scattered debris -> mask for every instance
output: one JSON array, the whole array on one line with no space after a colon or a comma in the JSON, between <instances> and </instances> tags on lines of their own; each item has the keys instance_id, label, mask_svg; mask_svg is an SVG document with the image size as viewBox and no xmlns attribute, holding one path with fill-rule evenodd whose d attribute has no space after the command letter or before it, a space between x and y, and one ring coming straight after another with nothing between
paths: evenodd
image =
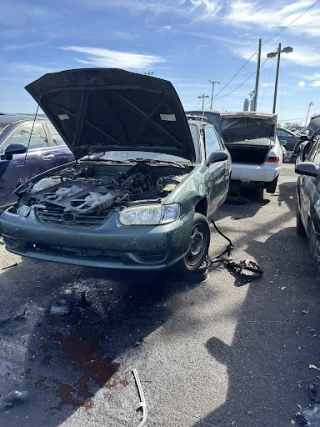
<instances>
[{"instance_id":1,"label":"scattered debris","mask_svg":"<svg viewBox=\"0 0 320 427\"><path fill-rule=\"evenodd\" d=\"M146 423L147 419L147 410L146 403L142 386L139 378L138 373L136 369L133 369L132 373L133 373L136 383L137 386L140 399L140 407L142 410L142 419L139 424L138 427L141 427Z\"/></svg>"},{"instance_id":2,"label":"scattered debris","mask_svg":"<svg viewBox=\"0 0 320 427\"><path fill-rule=\"evenodd\" d=\"M305 309L302 311L303 316L304 315L308 315L309 314L309 310Z\"/></svg>"},{"instance_id":3,"label":"scattered debris","mask_svg":"<svg viewBox=\"0 0 320 427\"><path fill-rule=\"evenodd\" d=\"M286 289L286 286L284 286L282 287L281 288L282 291Z\"/></svg>"},{"instance_id":4,"label":"scattered debris","mask_svg":"<svg viewBox=\"0 0 320 427\"><path fill-rule=\"evenodd\" d=\"M14 264L4 267L1 269L4 270L8 269L18 266L18 263L14 263Z\"/></svg>"},{"instance_id":5,"label":"scattered debris","mask_svg":"<svg viewBox=\"0 0 320 427\"><path fill-rule=\"evenodd\" d=\"M70 312L70 304L67 300L63 299L59 299L51 305L50 312L51 315L62 316L68 315Z\"/></svg>"},{"instance_id":6,"label":"scattered debris","mask_svg":"<svg viewBox=\"0 0 320 427\"><path fill-rule=\"evenodd\" d=\"M239 262L234 262L230 256L231 252L234 248L232 241L224 234L220 231L213 219L211 217L211 222L216 230L223 238L229 242L227 248L219 255L214 258L210 258L208 261L209 266L215 263L224 263L225 267L241 275L243 270L247 270L260 276L263 274L263 270L261 268L254 260L246 259ZM223 256L227 254L227 258Z\"/></svg>"},{"instance_id":7,"label":"scattered debris","mask_svg":"<svg viewBox=\"0 0 320 427\"><path fill-rule=\"evenodd\" d=\"M296 413L296 419L298 423L304 426L316 427L320 427L320 406L319 404L315 404Z\"/></svg>"},{"instance_id":8,"label":"scattered debris","mask_svg":"<svg viewBox=\"0 0 320 427\"><path fill-rule=\"evenodd\" d=\"M21 404L25 402L28 396L28 392L27 391L23 391L21 392L17 390L15 390L10 392L5 396L3 397L2 402L3 406L8 408L13 406L16 404Z\"/></svg>"},{"instance_id":9,"label":"scattered debris","mask_svg":"<svg viewBox=\"0 0 320 427\"><path fill-rule=\"evenodd\" d=\"M320 371L320 367L319 369L316 365L312 364L309 364L309 369L313 369L318 370Z\"/></svg>"},{"instance_id":10,"label":"scattered debris","mask_svg":"<svg viewBox=\"0 0 320 427\"><path fill-rule=\"evenodd\" d=\"M306 386L310 399L311 403L308 408L302 409L296 413L296 419L298 423L304 426L316 427L320 427L320 399L318 398L318 394L315 385L320 385L317 383L310 383ZM310 365L313 366L315 365Z\"/></svg>"}]
</instances>

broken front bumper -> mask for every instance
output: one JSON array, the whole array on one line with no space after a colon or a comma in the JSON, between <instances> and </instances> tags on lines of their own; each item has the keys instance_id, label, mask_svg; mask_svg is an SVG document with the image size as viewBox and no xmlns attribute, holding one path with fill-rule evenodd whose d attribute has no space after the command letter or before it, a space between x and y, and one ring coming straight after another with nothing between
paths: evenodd
<instances>
[{"instance_id":1,"label":"broken front bumper","mask_svg":"<svg viewBox=\"0 0 320 427\"><path fill-rule=\"evenodd\" d=\"M25 218L13 213L13 209L9 208L0 216L0 229L7 250L18 255L43 260L85 266L108 268L149 270L158 270L168 268L182 258L189 248L194 211L185 214L178 220L168 224L156 226L123 226L119 223L117 213L111 214L101 226L91 229L87 229L76 227L54 227L41 224L36 217L34 210Z\"/></svg>"}]
</instances>

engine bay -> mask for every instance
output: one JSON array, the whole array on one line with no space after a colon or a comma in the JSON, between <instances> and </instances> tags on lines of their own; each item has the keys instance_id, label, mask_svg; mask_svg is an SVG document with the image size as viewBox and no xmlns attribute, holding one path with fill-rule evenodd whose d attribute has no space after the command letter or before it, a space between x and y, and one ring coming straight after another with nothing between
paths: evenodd
<instances>
[{"instance_id":1,"label":"engine bay","mask_svg":"<svg viewBox=\"0 0 320 427\"><path fill-rule=\"evenodd\" d=\"M119 210L121 206L126 206L139 201L160 201L173 191L178 184L187 176L190 171L185 169L172 166L156 166L140 160L132 166L118 165L78 164L74 167L70 167L63 170L58 175L43 179L37 182L25 194L28 200L28 206L34 206L41 210L46 209L58 209L66 213L98 215L103 212L107 212L111 209Z\"/></svg>"}]
</instances>

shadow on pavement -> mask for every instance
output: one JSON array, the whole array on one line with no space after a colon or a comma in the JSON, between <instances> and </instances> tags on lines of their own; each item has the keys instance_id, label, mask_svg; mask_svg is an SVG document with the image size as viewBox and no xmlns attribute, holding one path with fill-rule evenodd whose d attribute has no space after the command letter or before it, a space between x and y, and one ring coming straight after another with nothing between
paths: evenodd
<instances>
[{"instance_id":1,"label":"shadow on pavement","mask_svg":"<svg viewBox=\"0 0 320 427\"><path fill-rule=\"evenodd\" d=\"M309 267L309 259L306 241L296 236L295 228L285 228L267 239L265 243L253 241L248 245L248 252L256 258L265 270L264 277L249 285L245 302L240 309L237 326L232 344L228 345L213 335L205 344L207 351L220 363L227 366L229 379L228 392L225 404L215 410L204 419L193 426L215 426L255 427L259 426L278 427L289 425L295 414L299 409L298 405L308 406L309 400L304 388L307 381L317 381L316 373L307 368L313 360L319 360L319 338L312 335L308 329L310 326L320 333L319 307L320 303L320 284ZM309 315L303 315L305 309Z\"/></svg>"}]
</instances>

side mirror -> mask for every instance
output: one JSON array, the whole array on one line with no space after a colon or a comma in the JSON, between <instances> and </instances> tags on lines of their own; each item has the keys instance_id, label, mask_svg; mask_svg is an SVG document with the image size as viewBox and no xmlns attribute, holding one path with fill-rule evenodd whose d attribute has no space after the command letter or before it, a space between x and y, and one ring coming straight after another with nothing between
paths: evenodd
<instances>
[{"instance_id":1,"label":"side mirror","mask_svg":"<svg viewBox=\"0 0 320 427\"><path fill-rule=\"evenodd\" d=\"M310 138L306 135L300 135L299 139L301 140L299 141L308 141L309 139Z\"/></svg>"},{"instance_id":2,"label":"side mirror","mask_svg":"<svg viewBox=\"0 0 320 427\"><path fill-rule=\"evenodd\" d=\"M295 173L302 175L310 176L313 177L317 177L318 175L318 170L313 162L301 162L301 163L297 163L295 167Z\"/></svg>"},{"instance_id":3,"label":"side mirror","mask_svg":"<svg viewBox=\"0 0 320 427\"><path fill-rule=\"evenodd\" d=\"M221 162L224 161L228 159L228 156L226 152L222 151L214 151L216 152L212 152L208 157L206 161L206 165L209 166L213 163Z\"/></svg>"},{"instance_id":4,"label":"side mirror","mask_svg":"<svg viewBox=\"0 0 320 427\"><path fill-rule=\"evenodd\" d=\"M5 150L4 156L6 160L12 160L14 154L21 154L26 153L27 149L27 147L21 144L10 144Z\"/></svg>"}]
</instances>

